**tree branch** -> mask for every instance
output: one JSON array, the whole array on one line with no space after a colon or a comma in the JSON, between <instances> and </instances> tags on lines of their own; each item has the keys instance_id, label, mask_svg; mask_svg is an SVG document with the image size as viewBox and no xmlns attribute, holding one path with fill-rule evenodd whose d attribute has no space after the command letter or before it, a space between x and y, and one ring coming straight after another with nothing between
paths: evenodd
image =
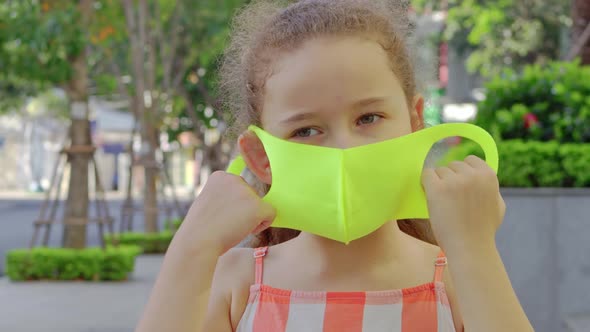
<instances>
[{"instance_id":1,"label":"tree branch","mask_svg":"<svg viewBox=\"0 0 590 332\"><path fill-rule=\"evenodd\" d=\"M198 139L202 134L200 130L200 120L197 116L197 111L188 93L184 87L179 87L177 91L178 91L181 96L182 96L186 103L187 108L187 112L190 118L193 123L193 131L195 135Z\"/></svg>"},{"instance_id":2,"label":"tree branch","mask_svg":"<svg viewBox=\"0 0 590 332\"><path fill-rule=\"evenodd\" d=\"M178 60L179 64L175 66L176 70L175 69L176 74L173 79L172 82L173 83L169 86L169 90L174 90L179 88L185 75L188 68L185 68L186 64L186 61L184 57L183 58Z\"/></svg>"},{"instance_id":3,"label":"tree branch","mask_svg":"<svg viewBox=\"0 0 590 332\"><path fill-rule=\"evenodd\" d=\"M575 56L579 55L584 46L587 44L590 39L590 24L589 22L581 35L574 45L570 50L566 57L566 60L570 61L571 59L572 61Z\"/></svg>"},{"instance_id":4,"label":"tree branch","mask_svg":"<svg viewBox=\"0 0 590 332\"><path fill-rule=\"evenodd\" d=\"M170 89L172 80L172 70L176 55L179 39L179 26L181 7L177 2L175 6L173 14L171 20L171 28L170 32L171 36L171 41L169 47L167 48L166 49L162 43L160 46L161 53L166 53L161 55L162 61L164 67L163 80L164 89ZM169 50L167 52L163 52L165 49Z\"/></svg>"},{"instance_id":5,"label":"tree branch","mask_svg":"<svg viewBox=\"0 0 590 332\"><path fill-rule=\"evenodd\" d=\"M110 62L111 72L117 77L117 89L120 95L125 98L129 101L131 110L133 115L136 120L137 118L137 111L134 104L135 100L129 93L125 87L125 84L122 79L122 73L119 65L114 60Z\"/></svg>"},{"instance_id":6,"label":"tree branch","mask_svg":"<svg viewBox=\"0 0 590 332\"><path fill-rule=\"evenodd\" d=\"M151 24L149 24L151 16L149 11L145 0L140 2L140 12L143 13L144 24L143 27L145 41L145 45L147 49L148 53L146 73L147 76L146 81L146 88L150 93L151 96L155 88L156 72L156 60L155 39L153 31L151 28ZM152 97L152 105L157 101ZM157 107L153 106L150 108L157 110ZM140 18L143 16L140 14Z\"/></svg>"},{"instance_id":7,"label":"tree branch","mask_svg":"<svg viewBox=\"0 0 590 332\"><path fill-rule=\"evenodd\" d=\"M131 45L132 64L133 64L135 92L134 102L135 114L138 120L143 117L145 106L143 95L145 89L144 84L143 66L144 60L143 51L138 39L137 28L135 19L135 15L133 7L133 0L122 0L126 19L128 35Z\"/></svg>"},{"instance_id":8,"label":"tree branch","mask_svg":"<svg viewBox=\"0 0 590 332\"><path fill-rule=\"evenodd\" d=\"M135 13L134 13L132 0L123 0L122 2L125 16L126 20L126 24L128 36L131 42L132 42L132 44L136 37L136 30Z\"/></svg>"},{"instance_id":9,"label":"tree branch","mask_svg":"<svg viewBox=\"0 0 590 332\"><path fill-rule=\"evenodd\" d=\"M219 115L217 109L219 105L218 100L214 98L210 95L208 90L206 86L204 85L204 81L200 79L199 79L196 85L197 88L203 97L205 101L208 105L212 106L217 117L219 117Z\"/></svg>"}]
</instances>

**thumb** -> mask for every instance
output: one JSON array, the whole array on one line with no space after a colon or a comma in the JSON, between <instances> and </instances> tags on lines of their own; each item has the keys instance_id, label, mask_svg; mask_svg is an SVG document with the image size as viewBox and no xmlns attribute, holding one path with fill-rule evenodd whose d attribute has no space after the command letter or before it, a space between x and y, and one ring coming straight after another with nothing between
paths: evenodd
<instances>
[{"instance_id":1,"label":"thumb","mask_svg":"<svg viewBox=\"0 0 590 332\"><path fill-rule=\"evenodd\" d=\"M276 216L276 210L269 202L261 201L259 209L257 215L257 219L259 223L252 232L254 233L258 233L264 230L269 227L270 227Z\"/></svg>"},{"instance_id":2,"label":"thumb","mask_svg":"<svg viewBox=\"0 0 590 332\"><path fill-rule=\"evenodd\" d=\"M422 185L425 191L428 193L429 189L439 180L438 176L435 171L435 169L429 168L425 168L422 173L421 179Z\"/></svg>"},{"instance_id":3,"label":"thumb","mask_svg":"<svg viewBox=\"0 0 590 332\"><path fill-rule=\"evenodd\" d=\"M251 234L256 234L260 233L269 228L272 222L263 221L263 222L258 225L252 230Z\"/></svg>"}]
</instances>

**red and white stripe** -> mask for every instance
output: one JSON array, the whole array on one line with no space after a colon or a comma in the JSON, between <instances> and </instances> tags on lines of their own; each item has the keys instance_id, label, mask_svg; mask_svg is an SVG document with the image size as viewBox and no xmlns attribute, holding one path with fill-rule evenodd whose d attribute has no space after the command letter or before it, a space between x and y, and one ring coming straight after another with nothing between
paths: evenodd
<instances>
[{"instance_id":1,"label":"red and white stripe","mask_svg":"<svg viewBox=\"0 0 590 332\"><path fill-rule=\"evenodd\" d=\"M455 332L450 306L442 280L442 274L447 259L442 254L437 258L435 266L435 277L433 282L406 289L385 291L351 292L292 291L270 287L262 283L263 258L267 251L267 247L255 249L256 265L256 283L251 286L248 304L236 332L378 332L382 331L395 332Z\"/></svg>"}]
</instances>

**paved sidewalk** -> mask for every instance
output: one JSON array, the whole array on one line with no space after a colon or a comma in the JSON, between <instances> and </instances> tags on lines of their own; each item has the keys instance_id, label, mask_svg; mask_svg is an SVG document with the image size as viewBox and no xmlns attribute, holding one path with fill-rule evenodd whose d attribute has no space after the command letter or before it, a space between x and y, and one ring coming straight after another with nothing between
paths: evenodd
<instances>
[{"instance_id":1,"label":"paved sidewalk","mask_svg":"<svg viewBox=\"0 0 590 332\"><path fill-rule=\"evenodd\" d=\"M48 282L14 283L5 278L0 278L0 331L19 332L126 332L133 331L146 302L162 262L164 256L141 256L137 258L135 271L128 282L93 283L89 282Z\"/></svg>"}]
</instances>

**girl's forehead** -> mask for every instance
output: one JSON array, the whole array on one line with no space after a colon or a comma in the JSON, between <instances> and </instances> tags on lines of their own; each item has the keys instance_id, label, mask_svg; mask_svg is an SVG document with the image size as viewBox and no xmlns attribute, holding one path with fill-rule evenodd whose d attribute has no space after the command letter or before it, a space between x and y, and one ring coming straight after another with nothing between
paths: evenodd
<instances>
[{"instance_id":1,"label":"girl's forehead","mask_svg":"<svg viewBox=\"0 0 590 332\"><path fill-rule=\"evenodd\" d=\"M371 40L356 38L317 38L307 42L297 49L289 53L282 54L278 59L273 69L273 73L268 79L265 85L264 106L276 106L262 109L282 109L286 107L300 108L305 107L328 107L337 104L346 105L370 98L403 96L403 90L395 74L392 70L387 54L379 44Z\"/></svg>"}]
</instances>

